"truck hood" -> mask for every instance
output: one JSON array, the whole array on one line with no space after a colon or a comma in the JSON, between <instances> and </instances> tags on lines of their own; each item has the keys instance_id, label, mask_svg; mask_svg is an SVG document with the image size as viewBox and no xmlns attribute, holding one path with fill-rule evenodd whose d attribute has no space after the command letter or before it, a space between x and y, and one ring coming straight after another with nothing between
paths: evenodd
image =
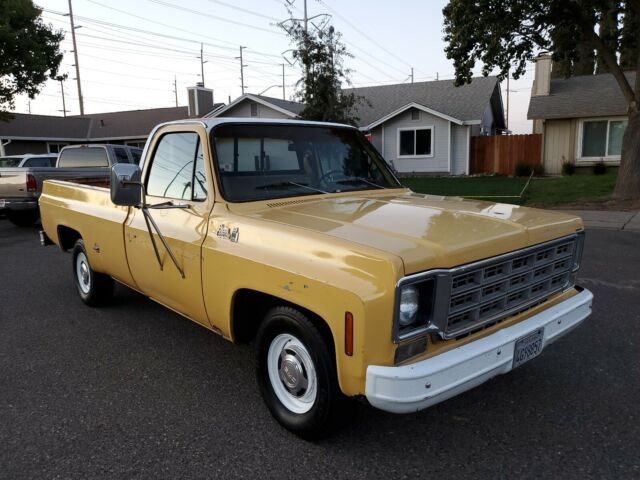
<instances>
[{"instance_id":1,"label":"truck hood","mask_svg":"<svg viewBox=\"0 0 640 480\"><path fill-rule=\"evenodd\" d=\"M243 211L245 215L260 219L309 230L381 250L400 257L405 265L405 275L433 268L447 268L494 256L574 233L582 227L582 221L577 217L561 213L506 204L469 200L456 197L431 196L405 191L395 192L361 192L312 199L275 201L256 211Z\"/></svg>"}]
</instances>

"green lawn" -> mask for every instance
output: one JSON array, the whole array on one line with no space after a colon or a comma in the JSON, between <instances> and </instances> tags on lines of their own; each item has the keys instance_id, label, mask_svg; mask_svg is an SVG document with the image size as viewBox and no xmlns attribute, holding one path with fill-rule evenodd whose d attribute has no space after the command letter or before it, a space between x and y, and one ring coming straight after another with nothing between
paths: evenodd
<instances>
[{"instance_id":1,"label":"green lawn","mask_svg":"<svg viewBox=\"0 0 640 480\"><path fill-rule=\"evenodd\" d=\"M490 177L436 177L406 178L400 179L402 183L416 192L440 195L446 195L481 198L492 201L526 205L549 206L574 203L595 202L607 200L611 194L615 184L616 172L598 176L589 174L561 177L533 178L521 199L519 195L528 180L525 178L496 176Z\"/></svg>"}]
</instances>

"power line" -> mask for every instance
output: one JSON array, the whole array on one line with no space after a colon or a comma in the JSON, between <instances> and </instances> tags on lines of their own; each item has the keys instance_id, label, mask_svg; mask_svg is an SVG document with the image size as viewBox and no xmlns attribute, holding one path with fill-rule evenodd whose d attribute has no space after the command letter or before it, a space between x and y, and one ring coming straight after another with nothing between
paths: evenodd
<instances>
[{"instance_id":1,"label":"power line","mask_svg":"<svg viewBox=\"0 0 640 480\"><path fill-rule=\"evenodd\" d=\"M202 43L201 40L176 36L128 26L77 15L74 17L84 22L89 22L103 26L145 34L168 39L193 43L198 44ZM126 11L102 4L94 0L87 0L87 1L108 9L115 11L128 16L167 28L186 33L193 34L195 32L146 18ZM207 42L203 42L207 46L234 51L238 48L236 43L201 34L195 33L197 36L232 45L236 45L233 47L229 47ZM61 16L66 16L66 13L39 7L45 12ZM275 55L251 49L254 52L261 55L280 59L282 55Z\"/></svg>"},{"instance_id":2,"label":"power line","mask_svg":"<svg viewBox=\"0 0 640 480\"><path fill-rule=\"evenodd\" d=\"M390 51L367 34L361 30L349 20L341 15L334 9L327 4L324 0L316 0L334 15L344 21L344 22L369 41L391 56L393 58L398 61L405 64L407 67L411 68L411 65L398 57L396 53Z\"/></svg>"},{"instance_id":3,"label":"power line","mask_svg":"<svg viewBox=\"0 0 640 480\"><path fill-rule=\"evenodd\" d=\"M267 19L273 21L277 22L281 21L277 18L262 14L246 9L237 6L218 0L208 0L209 2L214 3L225 6L232 9L251 15Z\"/></svg>"},{"instance_id":4,"label":"power line","mask_svg":"<svg viewBox=\"0 0 640 480\"><path fill-rule=\"evenodd\" d=\"M245 27L277 35L285 35L278 31L261 27L243 22L236 21L210 14L201 11L195 10L177 5L161 0L147 0L147 1L172 8L179 10L214 19L228 23Z\"/></svg>"},{"instance_id":5,"label":"power line","mask_svg":"<svg viewBox=\"0 0 640 480\"><path fill-rule=\"evenodd\" d=\"M106 74L110 74L116 76L121 76L140 79L160 81L166 81L168 80L163 78L143 76L135 74L130 74L108 70L98 69L91 67L83 67L83 70L93 71ZM104 61L127 65L133 65L119 61L106 59L102 57L92 56L86 54L82 54L85 56L89 56L93 58L99 58ZM191 75L195 76L195 74L184 74L187 75ZM181 82L184 83L191 83L189 82ZM145 68L144 66L139 68Z\"/></svg>"}]
</instances>

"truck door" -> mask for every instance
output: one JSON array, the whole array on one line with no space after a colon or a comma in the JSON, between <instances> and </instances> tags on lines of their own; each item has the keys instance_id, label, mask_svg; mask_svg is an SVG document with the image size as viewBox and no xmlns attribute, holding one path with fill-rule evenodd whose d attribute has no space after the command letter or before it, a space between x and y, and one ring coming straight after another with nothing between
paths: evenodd
<instances>
[{"instance_id":1,"label":"truck door","mask_svg":"<svg viewBox=\"0 0 640 480\"><path fill-rule=\"evenodd\" d=\"M125 240L127 257L131 273L138 287L144 294L206 326L210 325L206 315L201 286L201 247L207 233L208 217L213 204L213 194L209 190L211 169L204 164L203 145L208 152L206 131L199 127L188 128L175 126L163 130L150 147L143 175L143 181L147 192L146 201L150 206L170 202L169 206L182 205L188 208L149 209L150 214L167 242L184 276L174 264L158 235L153 233L160 258L158 262L143 213L140 209L134 209L125 225Z\"/></svg>"}]
</instances>

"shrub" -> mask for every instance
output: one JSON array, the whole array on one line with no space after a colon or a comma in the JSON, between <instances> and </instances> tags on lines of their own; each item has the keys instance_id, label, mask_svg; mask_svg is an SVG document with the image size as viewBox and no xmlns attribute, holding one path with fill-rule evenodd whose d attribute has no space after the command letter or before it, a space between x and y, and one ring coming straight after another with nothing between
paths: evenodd
<instances>
[{"instance_id":1,"label":"shrub","mask_svg":"<svg viewBox=\"0 0 640 480\"><path fill-rule=\"evenodd\" d=\"M607 171L607 166L603 163L605 162L599 162L593 165L593 174L596 175L602 175L606 173Z\"/></svg>"},{"instance_id":2,"label":"shrub","mask_svg":"<svg viewBox=\"0 0 640 480\"><path fill-rule=\"evenodd\" d=\"M537 176L543 176L544 174L544 168L542 164L536 164L533 168L534 175Z\"/></svg>"},{"instance_id":3,"label":"shrub","mask_svg":"<svg viewBox=\"0 0 640 480\"><path fill-rule=\"evenodd\" d=\"M531 166L527 164L522 163L518 163L515 168L515 175L519 177L526 177L530 176L533 170Z\"/></svg>"},{"instance_id":4,"label":"shrub","mask_svg":"<svg viewBox=\"0 0 640 480\"><path fill-rule=\"evenodd\" d=\"M575 172L575 166L573 163L569 162L563 162L561 172L563 176L570 176L574 174Z\"/></svg>"}]
</instances>

